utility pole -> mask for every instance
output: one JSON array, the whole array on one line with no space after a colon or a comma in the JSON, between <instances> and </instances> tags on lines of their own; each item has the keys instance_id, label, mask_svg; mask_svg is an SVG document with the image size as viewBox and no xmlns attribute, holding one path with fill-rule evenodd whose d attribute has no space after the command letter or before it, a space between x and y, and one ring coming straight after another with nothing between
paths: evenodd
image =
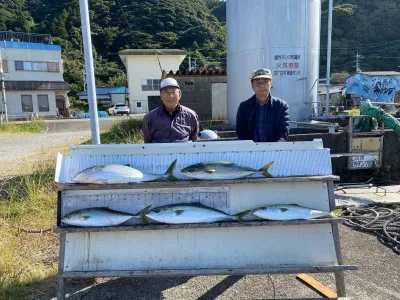
<instances>
[{"instance_id":1,"label":"utility pole","mask_svg":"<svg viewBox=\"0 0 400 300\"><path fill-rule=\"evenodd\" d=\"M191 56L188 57L189 73L190 72L192 68L191 63Z\"/></svg>"},{"instance_id":2,"label":"utility pole","mask_svg":"<svg viewBox=\"0 0 400 300\"><path fill-rule=\"evenodd\" d=\"M328 42L327 49L327 66L326 77L327 75L326 84L326 89L325 110L325 114L328 118L329 114L330 94L329 95L330 79L331 53L331 47L332 27L332 16L333 4L333 0L329 0L329 4L328 25L328 39L327 44Z\"/></svg>"},{"instance_id":3,"label":"utility pole","mask_svg":"<svg viewBox=\"0 0 400 300\"><path fill-rule=\"evenodd\" d=\"M88 0L79 0L80 7L80 11L82 27L82 33L84 49L85 63L85 68L87 80L88 88L88 100L90 115L91 130L92 140L92 144L100 144L99 124L98 117L97 101L95 80L94 71L93 57L89 16Z\"/></svg>"},{"instance_id":4,"label":"utility pole","mask_svg":"<svg viewBox=\"0 0 400 300\"><path fill-rule=\"evenodd\" d=\"M2 62L2 58L0 53L0 71L2 95L2 114L4 114L5 118L5 122L8 123L8 119L7 104L6 100L5 83L5 75L3 71Z\"/></svg>"},{"instance_id":5,"label":"utility pole","mask_svg":"<svg viewBox=\"0 0 400 300\"><path fill-rule=\"evenodd\" d=\"M355 57L356 57L356 71L357 73L361 72L360 66L360 62L364 57L358 53L358 50L357 53Z\"/></svg>"}]
</instances>

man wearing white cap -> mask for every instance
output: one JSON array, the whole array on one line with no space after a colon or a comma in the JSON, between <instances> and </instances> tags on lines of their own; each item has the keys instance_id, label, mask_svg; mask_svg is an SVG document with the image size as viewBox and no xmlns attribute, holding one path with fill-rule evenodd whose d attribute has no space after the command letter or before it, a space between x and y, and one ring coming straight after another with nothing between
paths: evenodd
<instances>
[{"instance_id":1,"label":"man wearing white cap","mask_svg":"<svg viewBox=\"0 0 400 300\"><path fill-rule=\"evenodd\" d=\"M142 129L145 143L162 143L179 142L198 141L199 123L197 114L189 108L179 104L182 94L179 85L175 79L171 78L165 78L160 85L160 94L162 105L146 114L144 118Z\"/></svg>"},{"instance_id":2,"label":"man wearing white cap","mask_svg":"<svg viewBox=\"0 0 400 300\"><path fill-rule=\"evenodd\" d=\"M239 106L237 113L236 124L236 132L239 139L244 140L252 140L256 142L279 142L284 141L288 138L289 115L288 106L286 102L276 97L271 96L270 91L272 87L272 74L269 69L261 68L253 71L250 78L252 88L255 94L247 100L242 102Z\"/></svg>"}]
</instances>

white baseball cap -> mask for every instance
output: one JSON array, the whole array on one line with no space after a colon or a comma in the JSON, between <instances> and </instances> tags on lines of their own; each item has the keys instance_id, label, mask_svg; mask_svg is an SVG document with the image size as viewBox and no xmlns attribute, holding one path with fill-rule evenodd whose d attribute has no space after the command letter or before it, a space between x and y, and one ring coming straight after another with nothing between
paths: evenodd
<instances>
[{"instance_id":1,"label":"white baseball cap","mask_svg":"<svg viewBox=\"0 0 400 300\"><path fill-rule=\"evenodd\" d=\"M176 87L180 89L179 85L175 79L171 78L167 78L163 80L162 79L160 86L160 90L166 87L173 86L171 87Z\"/></svg>"}]
</instances>

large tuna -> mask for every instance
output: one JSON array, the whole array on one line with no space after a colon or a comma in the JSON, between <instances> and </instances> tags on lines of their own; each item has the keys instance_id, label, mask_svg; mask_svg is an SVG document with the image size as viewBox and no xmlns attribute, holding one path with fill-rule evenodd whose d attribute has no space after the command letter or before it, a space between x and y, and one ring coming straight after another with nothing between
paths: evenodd
<instances>
[{"instance_id":1,"label":"large tuna","mask_svg":"<svg viewBox=\"0 0 400 300\"><path fill-rule=\"evenodd\" d=\"M100 165L88 168L84 170L72 178L72 182L76 183L97 184L114 184L138 182L154 181L162 179L174 180L177 178L172 174L176 164L176 160L174 160L167 170L165 174L157 174L145 173L137 169L127 166L115 164Z\"/></svg>"},{"instance_id":2,"label":"large tuna","mask_svg":"<svg viewBox=\"0 0 400 300\"><path fill-rule=\"evenodd\" d=\"M212 162L206 162L194 164L185 168L180 172L189 177L197 179L206 180L223 180L236 179L246 177L256 173L260 173L267 177L273 177L267 170L273 165L273 161L269 163L262 168L258 170L248 167L225 161L216 161Z\"/></svg>"}]
</instances>

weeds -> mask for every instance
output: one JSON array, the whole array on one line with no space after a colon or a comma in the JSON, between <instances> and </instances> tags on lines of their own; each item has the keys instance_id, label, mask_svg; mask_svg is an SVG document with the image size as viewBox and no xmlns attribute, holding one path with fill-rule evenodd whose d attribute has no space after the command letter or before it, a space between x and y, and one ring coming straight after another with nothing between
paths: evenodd
<instances>
[{"instance_id":1,"label":"weeds","mask_svg":"<svg viewBox=\"0 0 400 300\"><path fill-rule=\"evenodd\" d=\"M115 122L109 130L101 134L101 144L130 144L143 143L143 136L141 130L143 122L143 119L133 118L129 118L118 122ZM91 144L91 141L87 142Z\"/></svg>"},{"instance_id":2,"label":"weeds","mask_svg":"<svg viewBox=\"0 0 400 300\"><path fill-rule=\"evenodd\" d=\"M5 123L0 125L0 133L5 133L3 134L12 133L39 133L43 131L44 129L44 123L42 119L33 119L33 120L26 122L13 122Z\"/></svg>"},{"instance_id":3,"label":"weeds","mask_svg":"<svg viewBox=\"0 0 400 300\"><path fill-rule=\"evenodd\" d=\"M48 163L39 166L30 174L24 175L1 182L0 188L0 299L23 299L29 294L29 286L55 274L57 262L57 236L49 234L28 234L26 229L34 229L38 232L44 229L53 228L56 223L56 190L54 186L54 167Z\"/></svg>"}]
</instances>

